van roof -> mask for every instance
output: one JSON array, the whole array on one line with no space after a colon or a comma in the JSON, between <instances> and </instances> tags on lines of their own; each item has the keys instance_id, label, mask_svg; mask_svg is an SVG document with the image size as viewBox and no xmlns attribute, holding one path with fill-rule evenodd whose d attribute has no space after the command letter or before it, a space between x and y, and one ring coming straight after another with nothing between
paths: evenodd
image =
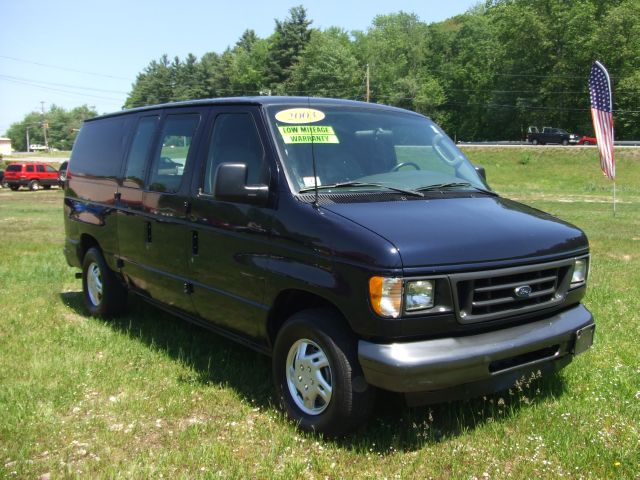
<instances>
[{"instance_id":1,"label":"van roof","mask_svg":"<svg viewBox=\"0 0 640 480\"><path fill-rule=\"evenodd\" d=\"M220 105L300 105L305 106L309 104L318 105L344 106L376 108L392 111L415 113L404 109L378 104L359 101L339 99L315 97L275 96L250 96L248 97L229 97L202 99L145 106L115 112L99 116L86 120L87 122L103 118L129 114L144 111L162 108L175 108L193 106Z\"/></svg>"}]
</instances>

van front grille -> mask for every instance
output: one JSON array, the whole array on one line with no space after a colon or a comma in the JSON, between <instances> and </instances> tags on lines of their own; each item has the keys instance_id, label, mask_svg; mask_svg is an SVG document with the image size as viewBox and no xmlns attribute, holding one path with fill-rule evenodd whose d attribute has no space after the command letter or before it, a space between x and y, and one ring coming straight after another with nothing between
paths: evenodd
<instances>
[{"instance_id":1,"label":"van front grille","mask_svg":"<svg viewBox=\"0 0 640 480\"><path fill-rule=\"evenodd\" d=\"M540 265L520 267L489 271L452 275L451 279L454 285L458 315L461 323L471 323L491 320L547 308L562 302L568 289L573 260L569 260Z\"/></svg>"}]
</instances>

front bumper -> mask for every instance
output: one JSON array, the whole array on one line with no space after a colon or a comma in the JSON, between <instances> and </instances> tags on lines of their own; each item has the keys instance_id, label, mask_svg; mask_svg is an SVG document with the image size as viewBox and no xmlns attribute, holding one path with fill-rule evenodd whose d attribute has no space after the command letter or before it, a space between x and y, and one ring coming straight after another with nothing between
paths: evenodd
<instances>
[{"instance_id":1,"label":"front bumper","mask_svg":"<svg viewBox=\"0 0 640 480\"><path fill-rule=\"evenodd\" d=\"M581 304L542 320L481 334L404 343L378 344L360 340L358 346L358 357L366 379L369 384L391 391L412 394L415 399L426 398L409 403L428 403L430 397L436 401L479 395L509 388L521 376L537 370L547 372L560 369L570 362L574 356L591 347L595 325L592 314Z\"/></svg>"}]
</instances>

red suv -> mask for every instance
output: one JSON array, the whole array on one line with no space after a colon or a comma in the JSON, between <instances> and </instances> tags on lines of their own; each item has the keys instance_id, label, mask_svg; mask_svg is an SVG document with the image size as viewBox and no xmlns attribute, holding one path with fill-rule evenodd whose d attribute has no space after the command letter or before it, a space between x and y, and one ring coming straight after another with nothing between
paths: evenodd
<instances>
[{"instance_id":1,"label":"red suv","mask_svg":"<svg viewBox=\"0 0 640 480\"><path fill-rule=\"evenodd\" d=\"M17 190L22 186L27 186L32 192L41 188L48 189L53 185L58 185L58 171L50 165L36 162L16 162L8 165L5 171L3 182L6 186L7 184L11 190Z\"/></svg>"}]
</instances>

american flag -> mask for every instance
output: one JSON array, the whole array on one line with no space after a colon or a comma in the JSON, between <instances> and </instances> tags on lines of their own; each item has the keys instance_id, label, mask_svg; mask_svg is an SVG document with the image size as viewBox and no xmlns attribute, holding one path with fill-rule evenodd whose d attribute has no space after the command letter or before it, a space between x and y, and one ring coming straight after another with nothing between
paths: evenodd
<instances>
[{"instance_id":1,"label":"american flag","mask_svg":"<svg viewBox=\"0 0 640 480\"><path fill-rule=\"evenodd\" d=\"M615 181L614 138L614 134L612 108L612 98L610 77L606 69L601 63L596 61L592 66L588 84L591 101L591 111L597 142L599 148L601 168L605 176Z\"/></svg>"}]
</instances>

